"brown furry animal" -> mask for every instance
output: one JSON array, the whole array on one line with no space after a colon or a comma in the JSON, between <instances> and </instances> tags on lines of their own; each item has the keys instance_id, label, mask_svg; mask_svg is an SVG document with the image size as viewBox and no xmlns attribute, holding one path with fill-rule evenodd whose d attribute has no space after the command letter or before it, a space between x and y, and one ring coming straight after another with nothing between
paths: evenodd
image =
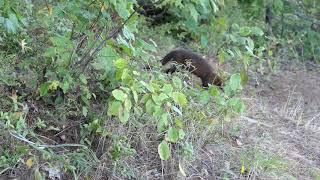
<instances>
[{"instance_id":1,"label":"brown furry animal","mask_svg":"<svg viewBox=\"0 0 320 180\"><path fill-rule=\"evenodd\" d=\"M171 61L174 61L187 67L187 71L188 70L194 74L202 80L202 86L204 87L208 87L208 84L213 84L220 87L221 88L223 82L221 78L215 73L213 69L210 65L205 59L191 51L185 49L179 48L177 48L168 53L161 61L162 65L165 65ZM172 73L176 71L176 66L172 66L164 72L168 73ZM191 66L187 66L188 65L188 61L191 62Z\"/></svg>"}]
</instances>

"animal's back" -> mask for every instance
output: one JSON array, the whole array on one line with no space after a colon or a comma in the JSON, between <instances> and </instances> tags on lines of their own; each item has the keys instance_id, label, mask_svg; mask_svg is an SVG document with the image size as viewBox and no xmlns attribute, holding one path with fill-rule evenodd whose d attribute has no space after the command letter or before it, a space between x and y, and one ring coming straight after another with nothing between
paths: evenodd
<instances>
[{"instance_id":1,"label":"animal's back","mask_svg":"<svg viewBox=\"0 0 320 180\"><path fill-rule=\"evenodd\" d=\"M204 61L205 63L205 60L200 56L195 53L192 52L192 51L181 48L176 48L167 54L161 61L162 65L164 65L168 63L168 62L172 60L177 62L180 63L185 64L187 59L198 61Z\"/></svg>"},{"instance_id":2,"label":"animal's back","mask_svg":"<svg viewBox=\"0 0 320 180\"><path fill-rule=\"evenodd\" d=\"M208 61L207 61L199 55L189 50L188 50L181 48L177 48L168 53L161 61L162 65L166 65L168 62L173 61L184 65L188 65L187 61L191 61L191 66L188 66L188 70L192 72L192 73L200 78L201 78L204 87L208 87L208 83L213 83L221 87L222 81L219 76L215 73L213 68L209 63ZM176 68L172 67L166 72L174 72Z\"/></svg>"}]
</instances>

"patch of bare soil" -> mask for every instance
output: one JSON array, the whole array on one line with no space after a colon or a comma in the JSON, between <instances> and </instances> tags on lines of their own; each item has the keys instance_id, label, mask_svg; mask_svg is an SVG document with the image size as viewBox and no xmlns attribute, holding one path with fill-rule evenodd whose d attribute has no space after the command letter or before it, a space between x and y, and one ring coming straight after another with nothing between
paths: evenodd
<instances>
[{"instance_id":1,"label":"patch of bare soil","mask_svg":"<svg viewBox=\"0 0 320 180\"><path fill-rule=\"evenodd\" d=\"M287 61L279 62L279 70L268 77L264 76L258 77L259 81L252 77L245 89L244 97L243 98L247 105L247 110L245 115L238 119L234 119L229 125L225 124L225 128L226 138L220 137L214 137L212 142L203 149L198 151L196 162L191 166L198 169L195 177L199 179L224 179L225 176L231 179L320 179L320 65L314 64L309 62L305 63L300 63ZM240 174L242 165L246 166L245 167L244 173Z\"/></svg>"},{"instance_id":2,"label":"patch of bare soil","mask_svg":"<svg viewBox=\"0 0 320 180\"><path fill-rule=\"evenodd\" d=\"M274 154L278 154L289 163L287 171L278 179L285 178L294 177L298 179L315 179L320 177L315 174L320 172L320 106L320 66L312 63L301 64L289 62L281 62L279 71L268 80L258 83L254 82L250 82L246 94L246 99L248 106L247 114L242 119L243 126L248 133L244 139L251 144Z\"/></svg>"}]
</instances>

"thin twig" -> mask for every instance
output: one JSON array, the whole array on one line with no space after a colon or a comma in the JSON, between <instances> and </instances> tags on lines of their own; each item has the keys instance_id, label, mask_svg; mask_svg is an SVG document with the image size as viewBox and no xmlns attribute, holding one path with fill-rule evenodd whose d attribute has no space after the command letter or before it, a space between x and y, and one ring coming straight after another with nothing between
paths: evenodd
<instances>
[{"instance_id":1,"label":"thin twig","mask_svg":"<svg viewBox=\"0 0 320 180\"><path fill-rule=\"evenodd\" d=\"M16 134L11 131L9 131L10 135L11 135L16 138L27 143L32 145L33 146L37 146L35 147L42 149L47 148L51 148L68 147L82 147L87 149L87 146L79 144L66 144L50 145L39 145L27 139L19 134Z\"/></svg>"},{"instance_id":2,"label":"thin twig","mask_svg":"<svg viewBox=\"0 0 320 180\"><path fill-rule=\"evenodd\" d=\"M85 55L80 61L84 60L88 55L89 53L92 57L93 56L99 51L100 51L101 47L106 43L106 41L112 38L113 38L118 35L118 34L129 20L131 19L136 12L137 11L133 11L127 19L114 31L109 35L102 41L100 43L90 54L90 52ZM91 59L89 58L87 58L85 62L84 66L82 70L83 71L85 70Z\"/></svg>"}]
</instances>

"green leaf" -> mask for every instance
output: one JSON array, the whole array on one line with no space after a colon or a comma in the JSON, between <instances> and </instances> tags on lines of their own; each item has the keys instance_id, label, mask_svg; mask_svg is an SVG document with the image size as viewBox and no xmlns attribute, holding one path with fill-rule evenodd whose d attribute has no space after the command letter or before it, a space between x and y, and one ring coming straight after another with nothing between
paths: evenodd
<instances>
[{"instance_id":1,"label":"green leaf","mask_svg":"<svg viewBox=\"0 0 320 180\"><path fill-rule=\"evenodd\" d=\"M206 35L201 35L200 39L201 45L202 47L206 47L208 43L208 39Z\"/></svg>"},{"instance_id":2,"label":"green leaf","mask_svg":"<svg viewBox=\"0 0 320 180\"><path fill-rule=\"evenodd\" d=\"M132 108L132 104L130 99L126 99L124 103L125 110L129 112L130 112L131 108Z\"/></svg>"},{"instance_id":3,"label":"green leaf","mask_svg":"<svg viewBox=\"0 0 320 180\"><path fill-rule=\"evenodd\" d=\"M179 77L174 76L172 79L174 86L178 88L178 89L182 89L182 83L181 79L177 78Z\"/></svg>"},{"instance_id":4,"label":"green leaf","mask_svg":"<svg viewBox=\"0 0 320 180\"><path fill-rule=\"evenodd\" d=\"M252 52L253 54L254 47L254 43L252 39L250 38L246 38L247 45L249 48L251 53Z\"/></svg>"},{"instance_id":5,"label":"green leaf","mask_svg":"<svg viewBox=\"0 0 320 180\"><path fill-rule=\"evenodd\" d=\"M230 99L229 99L227 103L228 103L228 104L235 112L239 113L243 113L245 109L245 104L238 98L232 98Z\"/></svg>"},{"instance_id":6,"label":"green leaf","mask_svg":"<svg viewBox=\"0 0 320 180\"><path fill-rule=\"evenodd\" d=\"M284 4L282 0L274 0L273 2L273 6L275 11L282 11L283 9Z\"/></svg>"},{"instance_id":7,"label":"green leaf","mask_svg":"<svg viewBox=\"0 0 320 180\"><path fill-rule=\"evenodd\" d=\"M70 85L68 81L68 80L66 80L61 84L59 85L63 91L64 94L68 92L67 91L70 89Z\"/></svg>"},{"instance_id":8,"label":"green leaf","mask_svg":"<svg viewBox=\"0 0 320 180\"><path fill-rule=\"evenodd\" d=\"M173 88L171 84L165 84L161 90L162 91L167 94L171 93L173 90Z\"/></svg>"},{"instance_id":9,"label":"green leaf","mask_svg":"<svg viewBox=\"0 0 320 180\"><path fill-rule=\"evenodd\" d=\"M132 88L131 89L135 103L139 102L138 101L138 95L136 91Z\"/></svg>"},{"instance_id":10,"label":"green leaf","mask_svg":"<svg viewBox=\"0 0 320 180\"><path fill-rule=\"evenodd\" d=\"M199 14L195 8L196 7L192 4L187 4L189 5L185 8L188 8L190 12L191 17L192 17L195 22L199 22L198 21Z\"/></svg>"},{"instance_id":11,"label":"green leaf","mask_svg":"<svg viewBox=\"0 0 320 180\"><path fill-rule=\"evenodd\" d=\"M155 105L153 109L153 111L154 111L152 115L156 117L162 117L160 116L164 113L162 107L159 105Z\"/></svg>"},{"instance_id":12,"label":"green leaf","mask_svg":"<svg viewBox=\"0 0 320 180\"><path fill-rule=\"evenodd\" d=\"M209 94L214 97L219 96L220 93L217 87L215 86L210 86L208 92L209 90Z\"/></svg>"},{"instance_id":13,"label":"green leaf","mask_svg":"<svg viewBox=\"0 0 320 180\"><path fill-rule=\"evenodd\" d=\"M175 121L174 119L175 126L176 126L180 128L182 128L184 125L183 121L179 118L175 118Z\"/></svg>"},{"instance_id":14,"label":"green leaf","mask_svg":"<svg viewBox=\"0 0 320 180\"><path fill-rule=\"evenodd\" d=\"M131 79L132 81L132 74L131 76L129 72L131 72L126 68L124 69L123 70L121 76L121 80L126 83L130 82Z\"/></svg>"},{"instance_id":15,"label":"green leaf","mask_svg":"<svg viewBox=\"0 0 320 180\"><path fill-rule=\"evenodd\" d=\"M124 112L119 112L119 115L118 115L120 122L124 124L129 120L130 114L127 110L122 111Z\"/></svg>"},{"instance_id":16,"label":"green leaf","mask_svg":"<svg viewBox=\"0 0 320 180\"><path fill-rule=\"evenodd\" d=\"M210 96L208 91L204 90L203 91L202 90L198 96L199 100L199 102L202 104L207 104L210 100Z\"/></svg>"},{"instance_id":17,"label":"green leaf","mask_svg":"<svg viewBox=\"0 0 320 180\"><path fill-rule=\"evenodd\" d=\"M56 48L54 47L50 47L46 49L44 53L44 56L47 57L51 58L52 57L56 56Z\"/></svg>"},{"instance_id":18,"label":"green leaf","mask_svg":"<svg viewBox=\"0 0 320 180\"><path fill-rule=\"evenodd\" d=\"M146 89L153 93L154 91L154 89L150 84L143 81L140 81L141 84L146 88L148 88Z\"/></svg>"},{"instance_id":19,"label":"green leaf","mask_svg":"<svg viewBox=\"0 0 320 180\"><path fill-rule=\"evenodd\" d=\"M179 129L179 139L184 139L185 135L185 131L184 133L183 129Z\"/></svg>"},{"instance_id":20,"label":"green leaf","mask_svg":"<svg viewBox=\"0 0 320 180\"><path fill-rule=\"evenodd\" d=\"M41 84L39 89L40 93L40 95L41 97L47 95L48 92L51 84L50 82L46 82L46 83Z\"/></svg>"},{"instance_id":21,"label":"green leaf","mask_svg":"<svg viewBox=\"0 0 320 180\"><path fill-rule=\"evenodd\" d=\"M119 101L115 100L108 103L109 104L108 107L108 112L107 112L109 116L115 115L113 116L118 116L118 115L122 108L122 103Z\"/></svg>"},{"instance_id":22,"label":"green leaf","mask_svg":"<svg viewBox=\"0 0 320 180\"><path fill-rule=\"evenodd\" d=\"M178 129L174 128L175 127L170 127L167 133L167 138L166 140L171 142L175 142L174 143L178 141L179 137L179 133Z\"/></svg>"},{"instance_id":23,"label":"green leaf","mask_svg":"<svg viewBox=\"0 0 320 180\"><path fill-rule=\"evenodd\" d=\"M168 115L167 113L163 113L161 116L161 117L157 124L157 130L159 133L164 131L168 125Z\"/></svg>"},{"instance_id":24,"label":"green leaf","mask_svg":"<svg viewBox=\"0 0 320 180\"><path fill-rule=\"evenodd\" d=\"M115 9L121 18L125 19L129 17L130 14L128 10L127 9L127 1L123 0L114 0L110 1L112 2L115 8Z\"/></svg>"},{"instance_id":25,"label":"green leaf","mask_svg":"<svg viewBox=\"0 0 320 180\"><path fill-rule=\"evenodd\" d=\"M80 81L84 84L87 84L87 80L84 74L80 74L79 79L80 77Z\"/></svg>"},{"instance_id":26,"label":"green leaf","mask_svg":"<svg viewBox=\"0 0 320 180\"><path fill-rule=\"evenodd\" d=\"M166 94L162 93L160 95L152 94L152 98L156 104L161 105L164 101L164 100L168 98L168 96Z\"/></svg>"},{"instance_id":27,"label":"green leaf","mask_svg":"<svg viewBox=\"0 0 320 180\"><path fill-rule=\"evenodd\" d=\"M157 52L157 50L154 44L153 45L149 44L143 40L142 39L138 39L137 41L137 45L138 45L144 49L149 51L156 52Z\"/></svg>"},{"instance_id":28,"label":"green leaf","mask_svg":"<svg viewBox=\"0 0 320 180\"><path fill-rule=\"evenodd\" d=\"M122 70L127 67L128 61L122 58L117 59L115 62L114 60L114 65L117 69Z\"/></svg>"},{"instance_id":29,"label":"green leaf","mask_svg":"<svg viewBox=\"0 0 320 180\"><path fill-rule=\"evenodd\" d=\"M241 78L240 74L233 74L230 78L230 84L231 90L235 91L241 88Z\"/></svg>"},{"instance_id":30,"label":"green leaf","mask_svg":"<svg viewBox=\"0 0 320 180\"><path fill-rule=\"evenodd\" d=\"M126 95L122 90L116 89L112 91L113 98L114 96L115 98L116 99L123 102L127 97L127 93Z\"/></svg>"},{"instance_id":31,"label":"green leaf","mask_svg":"<svg viewBox=\"0 0 320 180\"><path fill-rule=\"evenodd\" d=\"M251 34L258 36L263 36L264 34L264 32L258 27L252 27L251 30Z\"/></svg>"},{"instance_id":32,"label":"green leaf","mask_svg":"<svg viewBox=\"0 0 320 180\"><path fill-rule=\"evenodd\" d=\"M122 30L123 33L126 38L131 40L135 40L135 36L134 35L127 26L124 26Z\"/></svg>"},{"instance_id":33,"label":"green leaf","mask_svg":"<svg viewBox=\"0 0 320 180\"><path fill-rule=\"evenodd\" d=\"M185 106L187 104L187 100L185 94L178 92L173 92L172 95L174 102L180 105L181 106Z\"/></svg>"},{"instance_id":34,"label":"green leaf","mask_svg":"<svg viewBox=\"0 0 320 180\"><path fill-rule=\"evenodd\" d=\"M242 69L240 72L241 82L242 85L245 85L248 81L248 76L246 71L244 70L246 69Z\"/></svg>"},{"instance_id":35,"label":"green leaf","mask_svg":"<svg viewBox=\"0 0 320 180\"><path fill-rule=\"evenodd\" d=\"M242 36L246 36L250 35L251 31L251 28L246 26L242 27L239 29L239 34Z\"/></svg>"},{"instance_id":36,"label":"green leaf","mask_svg":"<svg viewBox=\"0 0 320 180\"><path fill-rule=\"evenodd\" d=\"M114 69L114 65L113 61L119 58L119 56L113 47L107 45L103 48L102 48L97 57L94 63L92 63L92 66L97 70L104 70L108 73L112 72Z\"/></svg>"},{"instance_id":37,"label":"green leaf","mask_svg":"<svg viewBox=\"0 0 320 180\"><path fill-rule=\"evenodd\" d=\"M87 117L88 111L88 110L84 105L82 108L82 112L83 116Z\"/></svg>"},{"instance_id":38,"label":"green leaf","mask_svg":"<svg viewBox=\"0 0 320 180\"><path fill-rule=\"evenodd\" d=\"M146 102L145 108L146 106L146 112L149 114L153 114L155 105L157 105L152 101L154 100L150 99Z\"/></svg>"},{"instance_id":39,"label":"green leaf","mask_svg":"<svg viewBox=\"0 0 320 180\"><path fill-rule=\"evenodd\" d=\"M165 160L165 161L169 159L171 153L169 147L168 143L165 141L163 141L159 144L158 149L158 153L161 159L161 160Z\"/></svg>"}]
</instances>

